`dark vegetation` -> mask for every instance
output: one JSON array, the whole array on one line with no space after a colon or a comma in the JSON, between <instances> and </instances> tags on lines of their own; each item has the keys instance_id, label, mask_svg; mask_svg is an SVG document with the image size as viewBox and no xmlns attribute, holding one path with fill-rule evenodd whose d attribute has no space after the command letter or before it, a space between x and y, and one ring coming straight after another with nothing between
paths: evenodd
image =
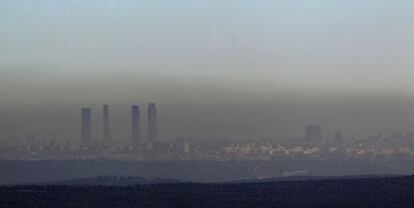
<instances>
[{"instance_id":1,"label":"dark vegetation","mask_svg":"<svg viewBox=\"0 0 414 208\"><path fill-rule=\"evenodd\" d=\"M72 179L41 183L32 185L58 185L81 186L123 186L138 185L159 184L178 183L181 181L168 179L158 178L152 178L132 177L128 177L106 176L102 177L90 178Z\"/></svg>"},{"instance_id":2,"label":"dark vegetation","mask_svg":"<svg viewBox=\"0 0 414 208\"><path fill-rule=\"evenodd\" d=\"M130 186L58 186L54 185L36 186L6 186L0 187L0 207L86 207L90 208L121 207L149 207L153 208L162 207L235 207L239 208L248 207L365 207L414 207L414 176L398 177L312 180L266 182L260 183L216 184L186 183L140 185Z\"/></svg>"},{"instance_id":3,"label":"dark vegetation","mask_svg":"<svg viewBox=\"0 0 414 208\"><path fill-rule=\"evenodd\" d=\"M406 175L414 172L413 160L407 160L389 161L385 163L359 160L335 160L313 159L280 159L264 161L259 160L245 161L132 161L90 160L35 161L0 161L0 185L16 185L51 182L71 179L88 178L94 178L102 176L127 176L147 178L165 178L183 181L217 183L232 181L238 181L248 179L280 177L283 176L295 176L287 173L293 173L298 171L307 170L303 175L320 176L366 175L378 174L385 175Z\"/></svg>"}]
</instances>

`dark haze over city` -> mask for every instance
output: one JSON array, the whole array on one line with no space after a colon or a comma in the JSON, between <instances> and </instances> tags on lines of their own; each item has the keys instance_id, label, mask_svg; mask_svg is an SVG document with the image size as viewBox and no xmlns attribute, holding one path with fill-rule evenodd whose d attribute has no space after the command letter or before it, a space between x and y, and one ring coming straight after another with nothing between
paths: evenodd
<instances>
[{"instance_id":1,"label":"dark haze over city","mask_svg":"<svg viewBox=\"0 0 414 208\"><path fill-rule=\"evenodd\" d=\"M22 136L26 134L62 138L78 136L78 108L85 106L100 106L107 103L113 107L114 133L120 139L128 138L128 105L155 102L163 107L160 122L163 137L273 138L301 136L303 126L310 123L321 124L328 134L341 129L349 136L363 136L380 133L387 134L394 130L408 132L414 128L412 108L414 102L412 82L414 64L410 56L414 51L412 19L414 7L410 1L389 2L385 1L292 1L288 0L255 2L243 1L235 3L228 1L175 1L171 2L135 1L116 2L112 1L20 1L1 1L0 71L1 137Z\"/></svg>"},{"instance_id":2,"label":"dark haze over city","mask_svg":"<svg viewBox=\"0 0 414 208\"><path fill-rule=\"evenodd\" d=\"M308 188L321 187L314 192L324 196L334 191L348 193L332 197L346 206L364 206L413 204L394 192L386 195L387 187L414 193L413 176L406 176L414 173L414 60L411 56L414 52L414 2L407 0L396 1L376 0L315 0L239 1L175 0L171 1L55 0L0 1L0 185L39 185L39 187L0 187L0 205L30 206L44 200L46 206L89 207L77 194L70 201L81 201L77 205L57 200L48 200L47 195L37 194L33 203L24 195L13 195L15 190L41 193L56 187L56 199L75 189L97 185L105 187L87 189L85 196L99 208L106 186L120 188L110 193L127 193L120 186L131 190L131 195L121 195L120 202L123 206L171 207L170 202L181 208L177 202L189 190L197 190L204 198L182 198L196 207L204 207L215 198L214 206L221 207L239 203L248 207L260 207L273 199L265 194L278 195L279 205L285 207L304 207L286 200L297 193L317 207L333 205L329 197L309 197ZM176 195L177 200L150 200L155 189ZM233 193L247 201L228 199L227 193ZM377 204L365 198L383 198L383 204ZM132 196L138 201L125 206ZM356 199L349 190L358 190ZM208 183L212 184L183 184L183 182ZM257 190L263 190L264 195L256 196ZM304 182L298 185L290 180Z\"/></svg>"}]
</instances>

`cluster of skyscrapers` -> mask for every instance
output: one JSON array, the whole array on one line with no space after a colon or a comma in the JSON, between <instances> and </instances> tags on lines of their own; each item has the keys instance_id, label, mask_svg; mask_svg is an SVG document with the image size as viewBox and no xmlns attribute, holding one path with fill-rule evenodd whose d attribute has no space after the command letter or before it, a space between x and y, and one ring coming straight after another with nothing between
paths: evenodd
<instances>
[{"instance_id":1,"label":"cluster of skyscrapers","mask_svg":"<svg viewBox=\"0 0 414 208\"><path fill-rule=\"evenodd\" d=\"M81 141L86 144L92 142L92 112L91 108L81 108ZM141 125L141 116L140 109L138 105L133 105L131 109L131 137L133 143L137 143L144 142L142 138ZM155 142L158 136L157 133L157 109L155 103L149 103L147 113L148 125L147 136L148 134L147 142ZM109 142L112 140L109 110L108 104L102 107L102 120L103 138L102 136L104 142Z\"/></svg>"},{"instance_id":2,"label":"cluster of skyscrapers","mask_svg":"<svg viewBox=\"0 0 414 208\"><path fill-rule=\"evenodd\" d=\"M149 103L147 111L147 138L145 139L142 138L141 124L141 114L140 109L138 105L132 105L131 110L131 139L132 143L137 144L143 142L147 142L152 143L157 141L157 109L155 103ZM91 108L81 108L81 120L82 124L81 133L81 142L87 144L92 142L92 112ZM102 108L102 140L105 142L110 142L112 139L109 109L108 105L105 104ZM322 129L320 125L307 125L305 129L305 138L307 142L320 143L322 142ZM339 132L335 132L335 140L339 141L342 140L342 132L337 131Z\"/></svg>"}]
</instances>

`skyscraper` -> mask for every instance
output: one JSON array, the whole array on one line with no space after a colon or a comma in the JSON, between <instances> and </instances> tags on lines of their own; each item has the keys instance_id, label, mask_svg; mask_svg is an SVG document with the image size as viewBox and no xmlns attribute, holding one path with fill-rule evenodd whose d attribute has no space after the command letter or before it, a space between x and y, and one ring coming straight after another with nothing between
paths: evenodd
<instances>
[{"instance_id":1,"label":"skyscraper","mask_svg":"<svg viewBox=\"0 0 414 208\"><path fill-rule=\"evenodd\" d=\"M334 143L335 141L335 145L339 151L342 151L344 148L344 144L343 135L341 131L336 131L334 135L335 138Z\"/></svg>"},{"instance_id":2,"label":"skyscraper","mask_svg":"<svg viewBox=\"0 0 414 208\"><path fill-rule=\"evenodd\" d=\"M103 117L102 116L103 128L103 141L107 142L111 140L111 131L110 124L109 113L109 109L108 105L104 105L102 109Z\"/></svg>"},{"instance_id":3,"label":"skyscraper","mask_svg":"<svg viewBox=\"0 0 414 208\"><path fill-rule=\"evenodd\" d=\"M334 135L335 139L335 142L341 142L343 138L343 135L341 131L336 131Z\"/></svg>"},{"instance_id":4,"label":"skyscraper","mask_svg":"<svg viewBox=\"0 0 414 208\"><path fill-rule=\"evenodd\" d=\"M131 113L132 117L132 142L135 143L135 144L140 142L140 115L139 106L133 104Z\"/></svg>"},{"instance_id":5,"label":"skyscraper","mask_svg":"<svg viewBox=\"0 0 414 208\"><path fill-rule=\"evenodd\" d=\"M81 111L81 133L82 135L81 142L85 144L86 143L90 143L92 140L92 126L91 113L91 109L89 108L82 108Z\"/></svg>"},{"instance_id":6,"label":"skyscraper","mask_svg":"<svg viewBox=\"0 0 414 208\"><path fill-rule=\"evenodd\" d=\"M157 139L157 110L155 104L156 103L149 103L148 110L148 141L151 142L155 142Z\"/></svg>"},{"instance_id":7,"label":"skyscraper","mask_svg":"<svg viewBox=\"0 0 414 208\"><path fill-rule=\"evenodd\" d=\"M321 142L322 140L322 133L321 126L317 125L308 125L307 127L306 125L305 136L306 140L310 142Z\"/></svg>"}]
</instances>

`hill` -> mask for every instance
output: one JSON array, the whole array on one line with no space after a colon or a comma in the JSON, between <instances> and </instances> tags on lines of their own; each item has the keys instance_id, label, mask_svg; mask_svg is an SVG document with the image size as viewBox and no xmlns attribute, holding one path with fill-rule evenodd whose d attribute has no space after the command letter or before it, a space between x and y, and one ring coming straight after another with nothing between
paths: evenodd
<instances>
[{"instance_id":1,"label":"hill","mask_svg":"<svg viewBox=\"0 0 414 208\"><path fill-rule=\"evenodd\" d=\"M101 207L149 207L153 208L162 207L224 207L235 207L239 208L254 207L282 207L286 208L301 207L317 208L324 207L375 207L379 208L398 207L414 207L414 176L401 176L397 177L388 177L335 179L282 181L253 183L238 183L234 184L224 183L178 183L123 186L66 186L56 185L34 186L6 186L0 187L0 207L86 207L90 208Z\"/></svg>"},{"instance_id":2,"label":"hill","mask_svg":"<svg viewBox=\"0 0 414 208\"><path fill-rule=\"evenodd\" d=\"M85 178L73 179L61 180L52 182L42 183L38 185L55 185L78 186L121 186L142 185L154 184L177 183L181 182L177 180L158 178L154 178L132 177L128 177L106 176L101 176L103 177L89 178Z\"/></svg>"}]
</instances>

